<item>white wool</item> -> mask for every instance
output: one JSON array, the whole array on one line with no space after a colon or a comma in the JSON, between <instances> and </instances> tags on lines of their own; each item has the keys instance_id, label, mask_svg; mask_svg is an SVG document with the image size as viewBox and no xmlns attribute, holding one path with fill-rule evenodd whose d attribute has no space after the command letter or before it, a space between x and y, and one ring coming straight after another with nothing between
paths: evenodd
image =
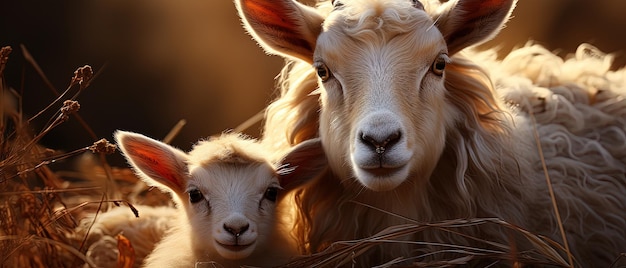
<instances>
[{"instance_id":1,"label":"white wool","mask_svg":"<svg viewBox=\"0 0 626 268\"><path fill-rule=\"evenodd\" d=\"M118 251L117 241L117 236L121 234L130 241L135 253L135 267L139 267L145 257L153 250L156 243L161 240L167 230L171 228L180 214L174 207L156 207L140 205L135 206L139 214L137 218L128 206L124 206L114 208L108 211L89 215L82 219L75 235L76 240L82 240L90 225L92 225L85 244L89 245L86 256L91 258L98 267L110 267L117 263Z\"/></svg>"},{"instance_id":2,"label":"white wool","mask_svg":"<svg viewBox=\"0 0 626 268\"><path fill-rule=\"evenodd\" d=\"M421 222L483 217L496 217L563 244L544 174L544 162L555 194L568 244L577 263L583 267L608 267L626 248L626 70L610 71L611 57L584 43L573 55L563 58L532 42L513 51L503 59L497 60L495 51L477 52L470 47L493 36L508 17L516 1L449 1L439 7L438 0L425 3L425 12L411 5L409 0L342 0L334 8L326 1L316 11L296 5L288 0L264 3L263 11L277 17L290 17L285 21L264 20L247 0L236 2L247 28L266 51L289 59L280 77L280 96L268 106L263 139L280 150L285 150L304 140L320 137L330 161L330 170L297 194L300 212L299 235L303 248L317 252L338 241L366 238L387 227L410 222L402 217ZM522 241L512 240L510 232L494 227L462 230L464 237L430 231L402 239L406 240L482 247L482 242L466 238L471 235L505 244L513 243L520 252L530 247ZM376 247L357 262L363 266L377 265L398 257L414 256L415 252L425 252L423 260L436 260L442 255L429 255L436 248L399 242ZM442 79L433 69L445 50L452 51ZM321 24L322 29L300 27Z\"/></svg>"}]
</instances>

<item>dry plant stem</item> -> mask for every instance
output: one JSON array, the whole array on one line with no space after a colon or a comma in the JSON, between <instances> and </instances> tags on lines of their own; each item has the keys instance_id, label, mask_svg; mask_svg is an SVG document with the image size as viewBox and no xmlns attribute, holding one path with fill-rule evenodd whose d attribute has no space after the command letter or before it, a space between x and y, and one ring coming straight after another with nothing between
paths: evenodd
<instances>
[{"instance_id":1,"label":"dry plant stem","mask_svg":"<svg viewBox=\"0 0 626 268\"><path fill-rule=\"evenodd\" d=\"M35 70L40 76L49 89L53 92L54 95L58 97L60 95L58 91L52 84L38 64L32 56L28 51L24 45L20 45L23 52L24 58L32 65ZM76 118L82 126L94 140L98 138L95 133L83 119L80 115L76 115ZM85 88L97 77L102 73L106 66L105 63L100 69L84 86L81 86L80 91ZM76 95L71 99L75 99L77 95ZM68 89L71 88L72 84Z\"/></svg>"},{"instance_id":2,"label":"dry plant stem","mask_svg":"<svg viewBox=\"0 0 626 268\"><path fill-rule=\"evenodd\" d=\"M162 141L167 144L170 144L173 139L179 134L182 129L186 124L186 120L182 119L177 122L177 123L168 133Z\"/></svg>"},{"instance_id":3,"label":"dry plant stem","mask_svg":"<svg viewBox=\"0 0 626 268\"><path fill-rule=\"evenodd\" d=\"M83 207L89 204L96 203L99 205L95 212L93 220L90 223L78 249L78 251L82 253L88 238L90 232L102 208L102 205L106 202L116 204L114 205L119 206L119 203L124 203L129 206L129 207L135 215L137 217L139 217L138 210L127 201L121 200L106 200L106 191L102 195L101 200L97 202L84 202L72 209L73 210ZM72 266L78 266L75 261ZM91 267L97 267L92 265Z\"/></svg>"},{"instance_id":4,"label":"dry plant stem","mask_svg":"<svg viewBox=\"0 0 626 268\"><path fill-rule=\"evenodd\" d=\"M102 157L107 154L111 154L115 152L116 147L103 138L90 146L79 149L60 155L55 156L53 159L49 159L41 161L41 162L33 167L28 168L18 172L14 175L5 179L11 179L26 173L32 172L38 169L43 166L53 163L57 161L67 159L83 153L87 151L91 151L98 154L101 158ZM6 163L11 163L9 160L4 162L0 162L0 166ZM35 143L31 141L30 145ZM120 198L111 198L115 200ZM112 174L110 174L112 178Z\"/></svg>"},{"instance_id":5,"label":"dry plant stem","mask_svg":"<svg viewBox=\"0 0 626 268\"><path fill-rule=\"evenodd\" d=\"M548 189L552 202L555 215L557 222L561 235L563 241L563 245L567 254L570 267L574 267L573 257L569 248L569 244L566 237L561 218L551 181L543 153L538 132L537 130L535 117L532 109L527 109L529 110L529 114L533 124L533 133L538 151L541 161Z\"/></svg>"},{"instance_id":6,"label":"dry plant stem","mask_svg":"<svg viewBox=\"0 0 626 268\"><path fill-rule=\"evenodd\" d=\"M625 267L623 266L618 266L618 264L622 259L626 259L626 253L620 253L620 254L613 262L609 267L611 268L618 267Z\"/></svg>"},{"instance_id":7,"label":"dry plant stem","mask_svg":"<svg viewBox=\"0 0 626 268\"><path fill-rule=\"evenodd\" d=\"M19 189L11 193L5 192L3 196L14 194L18 196L39 194L44 196L41 207L36 207L34 213L42 213L53 209L53 205L45 196L61 191L50 191L46 189L56 189L56 184L46 179L47 164L71 157L89 150L98 154L109 179L107 186L102 194L102 199L98 204L98 211L107 199L114 203L123 201L115 201L115 198L107 198L107 194L119 194L112 181L112 171L104 156L111 147L99 141L88 147L83 148L64 154L46 158L39 155L43 152L36 147L40 140L53 129L69 119L69 115L75 115L83 126L95 140L96 136L89 126L76 113L80 106L75 100L94 78L91 67L85 66L77 69L67 89L60 95L52 85L36 62L24 47L22 46L26 60L30 62L49 88L57 97L54 101L22 125L21 101L20 94L15 94L21 104L10 115L15 122L15 131L9 132L9 137L13 136L18 137L29 122L41 115L63 100L63 105L51 118L41 131L33 137L23 140L19 147L8 148L7 159L0 160L0 169L21 166L14 174L7 174L10 178L3 176L3 181L17 177L21 179L23 185L29 185L25 176L32 172L37 176L44 179L45 189L41 191L26 191L29 189ZM59 234L50 231L59 227L50 226L64 219L72 220L72 212L79 208L69 209L57 196L54 201L62 205L62 209L53 212L46 217L38 220L28 217L24 219L33 229L34 234L30 236L18 235L21 239L15 240L17 247L8 248L9 254L3 258L2 264L11 259L22 263L27 257L21 252L24 247L30 247L33 242L42 241L47 243L39 245L49 254L46 258L52 260L56 258L55 247L68 248L66 244L59 244ZM94 266L93 262L81 255L80 250L71 247L70 251L80 257L77 261L81 259L90 266ZM6 113L3 109L2 120L2 138L4 143L5 119ZM30 261L32 265L45 266L41 259L37 258ZM68 93L76 88L75 94L67 100ZM35 154L36 159L25 158L32 154L31 150ZM4 89L4 81L0 81L2 89L2 94L6 93ZM133 212L138 213L135 208L128 204ZM8 213L12 216L13 210L9 207ZM55 244L48 242L56 240ZM102 69L96 75L101 73Z\"/></svg>"},{"instance_id":8,"label":"dry plant stem","mask_svg":"<svg viewBox=\"0 0 626 268\"><path fill-rule=\"evenodd\" d=\"M235 132L243 132L249 128L253 125L261 121L263 118L265 114L265 109L260 111L239 125L235 128L234 129Z\"/></svg>"},{"instance_id":9,"label":"dry plant stem","mask_svg":"<svg viewBox=\"0 0 626 268\"><path fill-rule=\"evenodd\" d=\"M395 263L403 262L421 258L440 253L456 253L465 255L453 260L440 260L433 263L421 263L417 266L430 267L436 267L464 263L474 259L487 258L495 259L494 264L502 260L540 265L556 265L564 267L568 266L567 262L548 244L557 243L546 238L542 238L527 231L496 218L480 218L476 219L461 219L430 223L420 223L392 226L368 238L350 241L342 241L334 243L325 251L312 255L308 258L285 265L285 267L296 266L322 267L328 265L345 265L354 257L362 254L371 247L385 243L408 243L418 245L434 246L445 248L434 252L430 252L417 256L409 256L395 259L379 267L386 267ZM535 250L513 254L512 249L506 245L485 240L478 237L467 236L451 228L469 227L483 224L495 224L521 234L535 245ZM436 229L441 231L463 236L467 238L483 242L494 247L493 249L481 248L452 244L416 241L395 240L405 236L426 230L427 229ZM559 249L564 249L559 245Z\"/></svg>"},{"instance_id":10,"label":"dry plant stem","mask_svg":"<svg viewBox=\"0 0 626 268\"><path fill-rule=\"evenodd\" d=\"M73 85L70 84L66 89L64 92L59 95L57 95L57 98L36 114L27 120L30 122L35 119L48 110L62 99L63 99L72 87Z\"/></svg>"},{"instance_id":11,"label":"dry plant stem","mask_svg":"<svg viewBox=\"0 0 626 268\"><path fill-rule=\"evenodd\" d=\"M104 153L99 153L99 159L107 178L107 180L105 192L106 193L109 200L113 200L118 199L121 197L121 193L118 191L116 183L114 181L112 173L112 169L108 163L106 159L106 157Z\"/></svg>"},{"instance_id":12,"label":"dry plant stem","mask_svg":"<svg viewBox=\"0 0 626 268\"><path fill-rule=\"evenodd\" d=\"M34 236L35 235L27 237L13 236L1 236L0 241L7 240L26 240L42 242L49 244L55 245L66 250L82 260L86 263L92 267L96 267L95 263L89 258L79 251L70 245L65 244L54 240L42 237ZM24 243L20 243L20 245L24 245ZM14 249L17 250L19 247Z\"/></svg>"},{"instance_id":13,"label":"dry plant stem","mask_svg":"<svg viewBox=\"0 0 626 268\"><path fill-rule=\"evenodd\" d=\"M61 113L52 121L53 122L49 125L37 135L31 139L15 153L10 155L5 159L0 162L0 167L6 166L9 163L14 163L18 164L20 162L19 159L24 153L29 151L50 131L57 126L61 124L67 120L68 114ZM42 162L36 166L17 173L13 177L23 174L23 173L32 171L42 166L50 163L56 160L49 160ZM69 154L76 154L76 152L73 152ZM80 149L77 151L81 151Z\"/></svg>"},{"instance_id":14,"label":"dry plant stem","mask_svg":"<svg viewBox=\"0 0 626 268\"><path fill-rule=\"evenodd\" d=\"M91 204L97 204L101 205L102 203L101 201L97 201L95 202L84 202L70 208L65 208L56 212L55 213L53 218L51 218L50 222L56 221L57 220L67 215L72 215L73 212L77 210L85 207ZM134 207L129 203L125 201L110 201L112 202L116 202L125 203L130 207L133 212L134 213L138 213ZM93 189L97 189L100 187L94 187L90 188L84 188L84 190ZM79 250L81 250L80 247Z\"/></svg>"},{"instance_id":15,"label":"dry plant stem","mask_svg":"<svg viewBox=\"0 0 626 268\"><path fill-rule=\"evenodd\" d=\"M284 267L304 265L312 267L320 267L328 265L345 265L356 256L360 255L372 247L384 243L408 243L418 245L428 245L446 248L435 252L430 252L417 256L410 256L398 258L379 266L385 267L402 262L423 258L434 254L450 252L466 255L453 260L442 260L431 263L419 263L419 267L437 267L464 264L472 260L484 258L495 259L493 265L498 264L499 260L507 260L512 262L539 265L555 265L563 267L568 267L567 263L555 249L566 251L562 245L545 237L539 236L497 218L460 219L428 223L418 223L418 221L395 215L414 223L389 227L375 235L364 239L336 242L325 251L311 255L310 258L288 264ZM478 226L485 224L496 224L508 229L512 232L520 234L535 246L529 251L519 252L511 246L467 235L453 229L456 228ZM432 229L457 235L489 245L494 248L480 248L451 244L414 241L395 240L398 238L426 230ZM366 204L361 205L386 213L388 212Z\"/></svg>"},{"instance_id":16,"label":"dry plant stem","mask_svg":"<svg viewBox=\"0 0 626 268\"><path fill-rule=\"evenodd\" d=\"M75 255L85 263L93 266L93 262L78 251L66 236L77 225L59 194L59 178L46 165L55 161L73 156L90 148L84 148L62 155L52 156L47 150L37 145L41 138L52 129L64 122L80 108L77 101L67 99L39 134L33 135L28 126L29 121L22 119L22 100L20 94L5 86L2 74L0 72L0 94L4 97L14 93L18 106L9 105L5 107L3 98L0 130L0 147L3 159L0 159L0 183L3 190L0 196L0 205L2 217L0 221L4 236L0 236L0 266L8 265L41 267L52 266L67 266L62 263ZM4 62L8 59L5 47L0 52L0 68L4 69ZM76 80L83 90L86 83L80 84L83 80ZM62 97L53 102L58 103ZM72 85L78 85L73 81Z\"/></svg>"},{"instance_id":17,"label":"dry plant stem","mask_svg":"<svg viewBox=\"0 0 626 268\"><path fill-rule=\"evenodd\" d=\"M5 103L4 96L4 78L3 74L9 55L12 51L12 47L7 46L0 48L0 104L2 104L2 108L0 108L0 144L4 144L4 132L5 126L4 117L5 119L4 110L4 101Z\"/></svg>"},{"instance_id":18,"label":"dry plant stem","mask_svg":"<svg viewBox=\"0 0 626 268\"><path fill-rule=\"evenodd\" d=\"M33 67L40 76L51 91L58 97L55 101L56 102L60 99L58 90L54 87L36 61L32 56L24 45L20 45L25 58ZM104 168L107 179L107 189L104 189L109 196L109 199L116 199L119 195L113 180L111 168L108 164L104 155L100 153L99 158L100 162ZM94 79L96 78L105 70L106 64L104 64L97 73L82 83L84 81L76 81L76 76L72 78L72 82L68 88L63 94L64 95L68 92L70 88L78 82L80 86L78 92L70 99L74 100L81 93L83 89L87 88ZM79 114L75 114L76 119L95 141L98 137L95 133L83 119ZM79 72L80 68L76 71Z\"/></svg>"},{"instance_id":19,"label":"dry plant stem","mask_svg":"<svg viewBox=\"0 0 626 268\"><path fill-rule=\"evenodd\" d=\"M446 224L420 223L415 220L377 208L368 204L352 201L351 202L385 213L392 215L412 223L436 228L440 230L458 235L468 239L479 241L492 246L501 248L505 248L504 245L494 242L467 235L447 228L466 227L466 226L479 225L489 222L494 222L505 226L510 229L522 232L528 240L533 240L534 244L542 245L544 241L550 245L555 246L559 249L569 252L569 250L564 249L563 246L546 237L540 236L536 236L538 240L530 233L518 227L513 226L510 224L497 218L490 218L476 219L462 220L457 224L450 224L446 222ZM557 257L559 253L551 251L549 255L553 261L562 263L564 261ZM517 251L511 251L512 254Z\"/></svg>"},{"instance_id":20,"label":"dry plant stem","mask_svg":"<svg viewBox=\"0 0 626 268\"><path fill-rule=\"evenodd\" d=\"M66 189L51 189L37 190L21 191L5 192L1 192L0 195L1 196L18 195L27 193L34 194L39 194L60 193L70 192L85 191L90 191L100 189L100 187L96 186L92 187L85 187Z\"/></svg>"},{"instance_id":21,"label":"dry plant stem","mask_svg":"<svg viewBox=\"0 0 626 268\"><path fill-rule=\"evenodd\" d=\"M34 59L27 49L23 44L19 44L22 51L24 57L33 67L43 80L44 82L56 97L60 94L59 93L49 80L38 64Z\"/></svg>"},{"instance_id":22,"label":"dry plant stem","mask_svg":"<svg viewBox=\"0 0 626 268\"><path fill-rule=\"evenodd\" d=\"M95 212L93 220L89 225L89 226L86 232L85 231L85 235L82 240L79 248L77 249L81 252L83 252L83 248L84 248L89 234L95 222L102 207L104 201L106 197L106 193L103 193L101 199L102 200L98 203L98 207Z\"/></svg>"}]
</instances>

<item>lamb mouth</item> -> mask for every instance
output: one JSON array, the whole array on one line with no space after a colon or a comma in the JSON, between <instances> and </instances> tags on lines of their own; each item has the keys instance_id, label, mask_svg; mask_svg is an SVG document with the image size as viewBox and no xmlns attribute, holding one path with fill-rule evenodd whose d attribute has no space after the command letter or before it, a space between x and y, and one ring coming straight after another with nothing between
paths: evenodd
<instances>
[{"instance_id":1,"label":"lamb mouth","mask_svg":"<svg viewBox=\"0 0 626 268\"><path fill-rule=\"evenodd\" d=\"M218 245L230 251L236 252L245 250L246 249L252 245L252 242L251 244L243 245L237 244L233 245L229 245L221 243L216 241Z\"/></svg>"}]
</instances>

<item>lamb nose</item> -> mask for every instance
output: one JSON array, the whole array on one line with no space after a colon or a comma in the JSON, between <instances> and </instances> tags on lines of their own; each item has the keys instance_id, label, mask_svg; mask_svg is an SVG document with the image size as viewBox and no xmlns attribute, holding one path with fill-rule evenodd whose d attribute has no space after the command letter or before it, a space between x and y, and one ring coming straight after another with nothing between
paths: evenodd
<instances>
[{"instance_id":1,"label":"lamb nose","mask_svg":"<svg viewBox=\"0 0 626 268\"><path fill-rule=\"evenodd\" d=\"M238 237L249 229L249 224L244 225L239 227L234 227L224 224L223 227L227 232L237 237Z\"/></svg>"}]
</instances>

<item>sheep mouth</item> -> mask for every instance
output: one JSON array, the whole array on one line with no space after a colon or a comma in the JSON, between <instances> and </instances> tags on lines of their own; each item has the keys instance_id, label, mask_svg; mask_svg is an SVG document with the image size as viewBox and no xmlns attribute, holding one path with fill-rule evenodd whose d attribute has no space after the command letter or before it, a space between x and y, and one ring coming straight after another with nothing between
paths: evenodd
<instances>
[{"instance_id":1,"label":"sheep mouth","mask_svg":"<svg viewBox=\"0 0 626 268\"><path fill-rule=\"evenodd\" d=\"M216 241L218 245L230 251L236 252L245 250L246 249L253 245L253 243L252 243L245 245L238 244L230 245L224 244Z\"/></svg>"},{"instance_id":2,"label":"sheep mouth","mask_svg":"<svg viewBox=\"0 0 626 268\"><path fill-rule=\"evenodd\" d=\"M403 169L401 168L389 168L380 167L376 168L363 168L362 170L367 173L374 177L381 178L382 178L396 174L399 171Z\"/></svg>"}]
</instances>

